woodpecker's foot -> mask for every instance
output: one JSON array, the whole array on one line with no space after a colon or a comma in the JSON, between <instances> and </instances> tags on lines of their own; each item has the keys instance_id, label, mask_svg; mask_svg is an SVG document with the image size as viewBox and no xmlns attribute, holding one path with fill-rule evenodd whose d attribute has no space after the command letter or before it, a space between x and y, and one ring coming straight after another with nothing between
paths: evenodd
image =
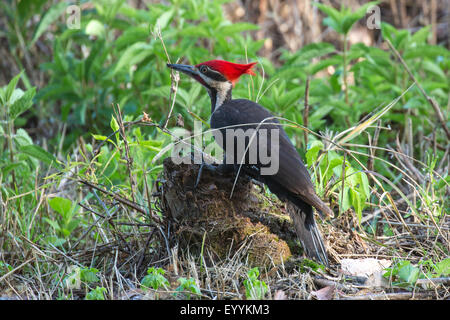
<instances>
[{"instance_id":1,"label":"woodpecker's foot","mask_svg":"<svg viewBox=\"0 0 450 320\"><path fill-rule=\"evenodd\" d=\"M194 189L196 189L200 181L203 170L205 168L210 171L215 171L215 169L216 169L214 165L208 164L204 162L203 161L200 165L199 170L198 172L196 181L194 185Z\"/></svg>"}]
</instances>

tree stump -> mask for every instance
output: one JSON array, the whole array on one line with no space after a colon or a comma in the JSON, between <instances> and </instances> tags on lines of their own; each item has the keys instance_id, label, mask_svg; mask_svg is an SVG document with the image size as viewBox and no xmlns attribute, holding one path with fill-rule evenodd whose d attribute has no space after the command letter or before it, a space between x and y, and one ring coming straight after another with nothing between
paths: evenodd
<instances>
[{"instance_id":1,"label":"tree stump","mask_svg":"<svg viewBox=\"0 0 450 320\"><path fill-rule=\"evenodd\" d=\"M231 198L230 197L236 174L221 175L207 170L203 170L200 182L194 191L194 185L198 175L199 165L191 164L176 164L169 158L165 158L162 185L162 207L171 223L172 234L177 236L181 247L189 246L189 251L206 249L220 259L225 259L227 254L237 250L246 242L248 263L253 266L267 266L272 263L277 264L288 259L291 255L290 249L286 242L277 235L272 233L269 227L261 223L259 217L267 215L267 202L262 201L260 193L250 180L244 176L239 177ZM275 229L280 231L283 226L290 225L288 215L278 213L273 217ZM296 235L293 231L290 235Z\"/></svg>"}]
</instances>

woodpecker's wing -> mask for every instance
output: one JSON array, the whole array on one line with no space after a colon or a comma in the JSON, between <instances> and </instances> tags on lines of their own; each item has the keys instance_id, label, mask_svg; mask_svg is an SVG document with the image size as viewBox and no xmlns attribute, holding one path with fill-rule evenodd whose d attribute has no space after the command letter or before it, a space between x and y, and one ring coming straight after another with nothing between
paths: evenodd
<instances>
[{"instance_id":1,"label":"woodpecker's wing","mask_svg":"<svg viewBox=\"0 0 450 320\"><path fill-rule=\"evenodd\" d=\"M272 179L286 189L297 195L303 200L323 213L332 215L331 211L321 200L316 194L308 172L300 156L281 125L273 125L266 125L266 128L279 128L279 168L276 174L266 179ZM254 123L259 123L267 119L264 123L279 123L269 111L260 105L252 101L244 99L236 99L225 103L216 110L214 112L211 118L211 127L217 129L222 128L227 126L242 125ZM257 124L247 126L243 126L244 130L247 128L257 128Z\"/></svg>"}]
</instances>

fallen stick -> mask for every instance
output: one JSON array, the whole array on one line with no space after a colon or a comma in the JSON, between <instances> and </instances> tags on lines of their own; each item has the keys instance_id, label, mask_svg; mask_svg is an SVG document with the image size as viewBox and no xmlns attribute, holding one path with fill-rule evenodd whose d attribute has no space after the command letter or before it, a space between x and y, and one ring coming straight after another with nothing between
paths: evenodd
<instances>
[{"instance_id":1,"label":"fallen stick","mask_svg":"<svg viewBox=\"0 0 450 320\"><path fill-rule=\"evenodd\" d=\"M400 292L396 293L379 293L362 295L348 296L344 296L341 300L400 300L419 299L423 299L430 298L434 297L435 293L433 292L415 292L417 293L411 292Z\"/></svg>"}]
</instances>

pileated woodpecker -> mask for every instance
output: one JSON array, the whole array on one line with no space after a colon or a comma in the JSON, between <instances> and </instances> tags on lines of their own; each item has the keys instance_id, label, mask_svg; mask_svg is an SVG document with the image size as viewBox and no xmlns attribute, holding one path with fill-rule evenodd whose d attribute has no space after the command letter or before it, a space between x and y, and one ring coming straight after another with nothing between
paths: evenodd
<instances>
[{"instance_id":1,"label":"pileated woodpecker","mask_svg":"<svg viewBox=\"0 0 450 320\"><path fill-rule=\"evenodd\" d=\"M323 264L328 265L326 250L320 233L315 223L312 206L322 214L333 216L333 212L316 194L308 172L293 144L277 120L267 109L252 101L244 99L232 99L232 89L242 74L256 75L251 68L257 63L238 64L220 60L211 60L194 66L177 64L166 64L171 68L187 74L205 87L211 99L211 117L210 122L212 129L219 129L224 136L226 128L247 130L249 128L256 130L256 144L262 137L259 132L262 128L279 130L278 141L277 145L271 144L259 145L258 148L274 149L278 154L278 170L275 174L263 175L261 170L264 166L258 157L257 163L249 163L249 157L242 159L234 158L225 160L230 168L230 161L235 169L241 167L247 175L267 185L270 191L287 204L287 209L293 221L298 236L308 256L316 259ZM252 141L248 136L242 138L247 148ZM222 141L218 143L224 150L227 156L227 143Z\"/></svg>"}]
</instances>

